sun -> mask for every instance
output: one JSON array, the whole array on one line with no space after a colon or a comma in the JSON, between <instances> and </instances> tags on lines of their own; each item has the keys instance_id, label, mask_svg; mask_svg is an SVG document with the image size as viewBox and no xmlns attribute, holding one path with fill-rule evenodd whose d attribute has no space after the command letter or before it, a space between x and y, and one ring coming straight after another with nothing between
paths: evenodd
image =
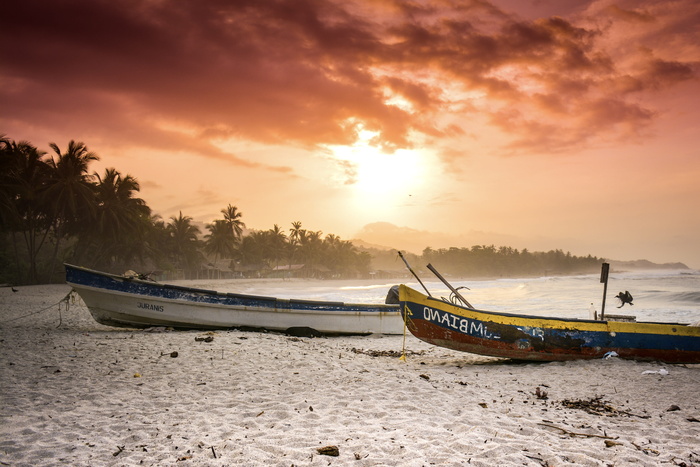
<instances>
[{"instance_id":1,"label":"sun","mask_svg":"<svg viewBox=\"0 0 700 467\"><path fill-rule=\"evenodd\" d=\"M344 183L350 187L360 201L381 200L385 202L398 201L402 198L412 196L412 192L418 189L423 183L423 178L426 174L425 159L424 155L418 150L400 149L388 154L372 144L373 137L377 134L364 130L359 133L359 140L351 146L336 146L331 148L334 158L341 162L344 169Z\"/></svg>"}]
</instances>

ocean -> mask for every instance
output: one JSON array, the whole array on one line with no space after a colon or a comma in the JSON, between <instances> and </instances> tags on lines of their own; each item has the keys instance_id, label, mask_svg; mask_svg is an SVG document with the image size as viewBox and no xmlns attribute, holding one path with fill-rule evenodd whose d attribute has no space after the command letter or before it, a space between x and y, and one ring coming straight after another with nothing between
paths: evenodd
<instances>
[{"instance_id":1,"label":"ocean","mask_svg":"<svg viewBox=\"0 0 700 467\"><path fill-rule=\"evenodd\" d=\"M558 316L570 318L589 318L591 303L599 313L601 309L604 285L600 281L600 274L571 276L554 276L531 278L507 278L492 280L479 280L447 278L453 287L469 287L458 290L476 309L543 316ZM635 315L638 321L693 323L700 321L700 271L684 269L680 270L659 270L610 273L605 308L606 314ZM375 281L369 280L272 280L221 279L217 280L178 281L174 283L212 290L269 296L273 297L369 303L383 303L390 286L400 283L400 279ZM449 289L439 280L429 277L420 278L434 297L449 297ZM628 305L618 308L620 301L614 296L628 290L634 298L632 306ZM413 280L404 282L417 290L425 291L417 281Z\"/></svg>"}]
</instances>

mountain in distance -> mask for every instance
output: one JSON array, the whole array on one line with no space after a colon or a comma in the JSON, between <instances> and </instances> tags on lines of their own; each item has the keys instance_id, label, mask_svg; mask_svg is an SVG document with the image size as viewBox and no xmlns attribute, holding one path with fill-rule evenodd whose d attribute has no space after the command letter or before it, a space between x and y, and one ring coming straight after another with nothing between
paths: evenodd
<instances>
[{"instance_id":1,"label":"mountain in distance","mask_svg":"<svg viewBox=\"0 0 700 467\"><path fill-rule=\"evenodd\" d=\"M384 251L389 251L387 250L395 251L396 248L384 246L384 245L375 244L359 239L353 239L349 241L355 246L361 249L366 250L372 250L372 249Z\"/></svg>"},{"instance_id":2,"label":"mountain in distance","mask_svg":"<svg viewBox=\"0 0 700 467\"><path fill-rule=\"evenodd\" d=\"M643 259L638 260L628 261L609 260L608 263L610 263L612 269L617 271L634 270L648 270L671 269L679 270L682 269L690 269L688 266L681 262L665 263L656 263Z\"/></svg>"}]
</instances>

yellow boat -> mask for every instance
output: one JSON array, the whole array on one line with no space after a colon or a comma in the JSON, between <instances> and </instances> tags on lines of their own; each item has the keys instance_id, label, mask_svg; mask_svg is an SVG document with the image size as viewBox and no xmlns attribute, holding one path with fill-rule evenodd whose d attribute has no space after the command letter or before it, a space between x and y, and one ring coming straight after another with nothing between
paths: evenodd
<instances>
[{"instance_id":1,"label":"yellow boat","mask_svg":"<svg viewBox=\"0 0 700 467\"><path fill-rule=\"evenodd\" d=\"M428 343L455 350L490 356L533 361L556 361L603 358L607 354L614 352L621 358L672 363L700 363L700 327L676 323L637 322L632 319L618 321L612 316L602 320L575 319L512 314L480 310L452 303L426 295L405 285L400 285L398 291L401 312L407 327L414 336Z\"/></svg>"}]
</instances>

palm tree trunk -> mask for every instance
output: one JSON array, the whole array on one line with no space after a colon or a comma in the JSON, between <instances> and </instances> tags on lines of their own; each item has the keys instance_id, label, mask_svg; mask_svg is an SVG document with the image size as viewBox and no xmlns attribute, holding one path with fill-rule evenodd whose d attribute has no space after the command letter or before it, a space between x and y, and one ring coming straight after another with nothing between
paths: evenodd
<instances>
[{"instance_id":1,"label":"palm tree trunk","mask_svg":"<svg viewBox=\"0 0 700 467\"><path fill-rule=\"evenodd\" d=\"M20 257L18 247L17 245L18 241L16 235L16 233L13 229L12 233L13 247L15 255L16 275L16 283L23 283L22 275Z\"/></svg>"},{"instance_id":2,"label":"palm tree trunk","mask_svg":"<svg viewBox=\"0 0 700 467\"><path fill-rule=\"evenodd\" d=\"M53 277L54 272L56 263L58 258L58 253L61 240L61 236L56 233L56 239L53 252L51 264L49 270L49 275L48 279L49 283ZM46 232L48 233L50 229L47 229Z\"/></svg>"},{"instance_id":3,"label":"palm tree trunk","mask_svg":"<svg viewBox=\"0 0 700 467\"><path fill-rule=\"evenodd\" d=\"M35 233L31 224L29 229L24 231L23 234L27 251L29 266L28 276L28 280L30 284L38 284L37 276L36 257L35 245L35 241L34 237Z\"/></svg>"}]
</instances>

